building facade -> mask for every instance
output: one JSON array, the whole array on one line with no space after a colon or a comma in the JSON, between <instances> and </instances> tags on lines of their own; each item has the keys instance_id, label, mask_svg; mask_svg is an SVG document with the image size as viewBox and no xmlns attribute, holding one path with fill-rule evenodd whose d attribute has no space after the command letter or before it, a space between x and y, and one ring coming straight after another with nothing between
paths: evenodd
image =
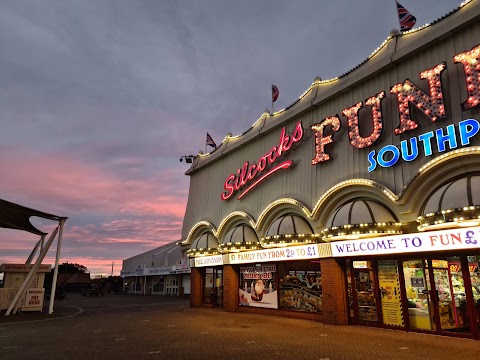
<instances>
[{"instance_id":1,"label":"building facade","mask_svg":"<svg viewBox=\"0 0 480 360\"><path fill-rule=\"evenodd\" d=\"M146 295L162 295L181 296L190 294L190 269L187 257L182 252L175 242L154 249L127 259L123 261L122 269L120 274L124 279L123 290L125 293Z\"/></svg>"},{"instance_id":2,"label":"building facade","mask_svg":"<svg viewBox=\"0 0 480 360\"><path fill-rule=\"evenodd\" d=\"M197 156L187 174L190 178L190 189L180 245L190 258L191 274L191 306L221 307L227 311L243 311L318 319L326 323L366 325L480 339L480 3L468 0L455 11L425 27L390 36L369 58L352 70L332 80L317 79L294 104L273 114L266 112L244 134L227 137L214 152Z\"/></svg>"}]
</instances>

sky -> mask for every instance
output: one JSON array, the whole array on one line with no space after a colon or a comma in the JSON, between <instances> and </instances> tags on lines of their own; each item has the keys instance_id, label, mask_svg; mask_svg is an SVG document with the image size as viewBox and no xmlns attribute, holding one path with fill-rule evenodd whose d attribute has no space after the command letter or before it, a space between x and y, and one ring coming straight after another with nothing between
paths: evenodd
<instances>
[{"instance_id":1,"label":"sky","mask_svg":"<svg viewBox=\"0 0 480 360\"><path fill-rule=\"evenodd\" d=\"M290 105L311 85L317 75L326 80L345 73L367 58L399 24L394 0L338 0L334 1L304 0L227 1L223 0L85 0L81 1L49 0L0 0L0 198L49 213L67 217L61 250L61 262L75 262L86 266L93 275L111 275L119 275L123 260L167 243L180 240L189 187L188 166L179 157L204 151L207 131L218 145L228 132L236 135L245 132L271 104L271 84L280 89L275 111ZM0 263L24 263L39 238L28 232L0 229ZM417 27L433 21L459 6L460 0L401 0L401 4L417 18ZM44 232L52 232L54 223L32 217L32 223ZM44 262L54 264L55 249L53 245Z\"/></svg>"}]
</instances>

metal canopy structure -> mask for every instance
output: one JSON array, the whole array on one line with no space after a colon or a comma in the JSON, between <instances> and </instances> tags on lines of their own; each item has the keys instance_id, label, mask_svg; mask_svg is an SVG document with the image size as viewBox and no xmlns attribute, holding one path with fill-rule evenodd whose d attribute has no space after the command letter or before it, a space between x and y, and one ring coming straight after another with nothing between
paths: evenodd
<instances>
[{"instance_id":1,"label":"metal canopy structure","mask_svg":"<svg viewBox=\"0 0 480 360\"><path fill-rule=\"evenodd\" d=\"M68 218L47 213L4 200L0 198L0 228L6 228L26 231L40 236L40 240L36 244L26 262L26 264L31 264L39 248L40 252L35 262L18 291L16 295L5 314L7 317L11 312L15 313L20 309L21 300L25 294L28 287L56 237L58 235L54 273L53 277L49 307L49 314L53 314L53 307L54 303L59 262L64 224ZM47 233L41 231L32 225L30 221L30 217L37 217L58 222L58 226L54 230L45 244L45 240Z\"/></svg>"}]
</instances>

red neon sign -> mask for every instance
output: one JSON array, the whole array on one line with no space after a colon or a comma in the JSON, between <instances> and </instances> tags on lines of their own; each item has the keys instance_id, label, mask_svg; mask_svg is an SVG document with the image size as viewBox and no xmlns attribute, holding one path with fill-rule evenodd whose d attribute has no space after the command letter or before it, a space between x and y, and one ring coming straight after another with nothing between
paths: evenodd
<instances>
[{"instance_id":1,"label":"red neon sign","mask_svg":"<svg viewBox=\"0 0 480 360\"><path fill-rule=\"evenodd\" d=\"M286 160L274 166L263 173L266 169L268 164L274 164L279 157L290 150L293 144L301 140L303 136L303 130L301 122L298 122L292 134L286 133L286 128L283 128L280 137L278 146L271 147L271 150L258 159L256 163L245 162L241 168L237 169L236 174L232 174L224 181L224 191L221 195L222 200L227 200L231 198L236 191L246 187L237 198L239 200L244 197L247 193L267 178L280 170L289 168L294 163L290 160Z\"/></svg>"}]
</instances>

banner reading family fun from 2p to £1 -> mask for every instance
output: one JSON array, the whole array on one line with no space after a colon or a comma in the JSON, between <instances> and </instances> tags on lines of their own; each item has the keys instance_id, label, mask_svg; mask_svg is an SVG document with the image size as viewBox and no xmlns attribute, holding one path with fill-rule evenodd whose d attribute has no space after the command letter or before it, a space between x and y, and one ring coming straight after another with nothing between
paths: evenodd
<instances>
[{"instance_id":1,"label":"banner reading family fun from 2p to \u00a31","mask_svg":"<svg viewBox=\"0 0 480 360\"><path fill-rule=\"evenodd\" d=\"M240 271L239 305L243 306L248 306L278 309L276 274L277 270L276 265L257 265L259 266L241 267Z\"/></svg>"}]
</instances>

